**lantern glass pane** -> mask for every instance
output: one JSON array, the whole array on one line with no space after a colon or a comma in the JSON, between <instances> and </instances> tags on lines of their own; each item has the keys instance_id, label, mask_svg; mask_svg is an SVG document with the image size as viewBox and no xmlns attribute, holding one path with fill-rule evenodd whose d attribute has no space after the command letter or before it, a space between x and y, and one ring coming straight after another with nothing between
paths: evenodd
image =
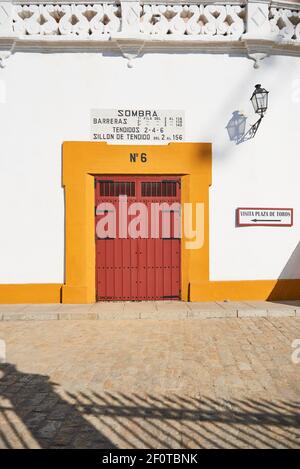
<instances>
[{"instance_id":1,"label":"lantern glass pane","mask_svg":"<svg viewBox=\"0 0 300 469\"><path fill-rule=\"evenodd\" d=\"M263 93L257 93L256 97L257 101L258 109L260 111L262 111L266 109L266 93L262 92Z\"/></svg>"}]
</instances>

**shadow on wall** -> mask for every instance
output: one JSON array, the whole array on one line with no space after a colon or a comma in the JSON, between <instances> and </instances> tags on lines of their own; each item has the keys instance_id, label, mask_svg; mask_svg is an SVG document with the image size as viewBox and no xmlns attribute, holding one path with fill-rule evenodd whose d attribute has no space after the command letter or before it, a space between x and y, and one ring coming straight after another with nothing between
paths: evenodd
<instances>
[{"instance_id":1,"label":"shadow on wall","mask_svg":"<svg viewBox=\"0 0 300 469\"><path fill-rule=\"evenodd\" d=\"M299 242L292 253L287 263L281 273L278 279L282 279L286 278L291 279L295 278L296 279L300 279L300 242Z\"/></svg>"},{"instance_id":2,"label":"shadow on wall","mask_svg":"<svg viewBox=\"0 0 300 469\"><path fill-rule=\"evenodd\" d=\"M242 143L244 134L245 134L246 125L247 117L239 111L234 111L231 117L226 126L227 132L228 132L229 140L235 142L238 146L238 144Z\"/></svg>"},{"instance_id":3,"label":"shadow on wall","mask_svg":"<svg viewBox=\"0 0 300 469\"><path fill-rule=\"evenodd\" d=\"M300 402L284 401L272 401L265 399L250 399L218 400L208 397L193 397L174 394L169 395L109 393L100 393L87 389L83 392L64 393L64 400L60 395L63 391L55 388L47 376L20 372L13 365L3 364L0 368L1 377L0 382L0 448L28 448L32 447L51 448L165 448L289 448L300 447Z\"/></svg>"},{"instance_id":4,"label":"shadow on wall","mask_svg":"<svg viewBox=\"0 0 300 469\"><path fill-rule=\"evenodd\" d=\"M294 250L291 255L288 261L280 274L278 278L279 281L274 288L268 298L269 301L278 300L282 303L288 303L288 301L280 300L280 298L286 298L288 297L298 299L300 300L300 241ZM299 291L295 298L295 288L299 285ZM289 279L286 283L283 281ZM288 290L291 289L291 292Z\"/></svg>"},{"instance_id":5,"label":"shadow on wall","mask_svg":"<svg viewBox=\"0 0 300 469\"><path fill-rule=\"evenodd\" d=\"M262 120L262 117L256 120L256 122L249 127L246 132L246 125L247 117L243 114L238 111L234 111L233 114L226 127L230 141L234 141L238 145L254 138Z\"/></svg>"}]
</instances>

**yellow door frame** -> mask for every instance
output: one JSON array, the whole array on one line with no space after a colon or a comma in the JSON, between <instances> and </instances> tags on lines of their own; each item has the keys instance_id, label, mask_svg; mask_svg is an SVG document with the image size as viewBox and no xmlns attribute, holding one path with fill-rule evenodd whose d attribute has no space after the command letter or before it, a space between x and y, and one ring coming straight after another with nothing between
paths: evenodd
<instances>
[{"instance_id":1,"label":"yellow door frame","mask_svg":"<svg viewBox=\"0 0 300 469\"><path fill-rule=\"evenodd\" d=\"M211 183L211 168L212 164L211 143L172 143L168 145L139 146L125 145L110 145L106 143L92 142L64 142L63 147L63 184L65 189L66 231L65 266L65 283L62 288L62 303L91 303L95 301L96 295L95 272L96 274L94 211L95 202L94 195L94 174L159 174L182 175L181 193L182 203L191 202L193 207L198 203L204 203L204 242L200 249L188 250L183 236L182 243L181 261L182 281L181 289L183 301L188 299L190 289L189 285L195 282L203 282L207 284L209 280L209 187ZM134 153L138 155L136 163L131 162L130 155ZM146 160L140 157L141 153L146 155Z\"/></svg>"}]
</instances>

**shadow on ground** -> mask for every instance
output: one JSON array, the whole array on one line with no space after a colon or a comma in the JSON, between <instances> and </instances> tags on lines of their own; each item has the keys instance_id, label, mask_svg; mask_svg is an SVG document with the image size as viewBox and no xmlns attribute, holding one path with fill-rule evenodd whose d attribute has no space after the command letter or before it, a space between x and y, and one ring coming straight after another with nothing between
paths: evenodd
<instances>
[{"instance_id":1,"label":"shadow on ground","mask_svg":"<svg viewBox=\"0 0 300 469\"><path fill-rule=\"evenodd\" d=\"M64 391L46 376L20 372L11 364L0 364L0 448L116 448L244 448L300 448L300 402L259 400L253 399L216 400L208 397L182 396L176 394L160 395L137 393L126 394L122 393L97 392L89 389L73 392Z\"/></svg>"}]
</instances>

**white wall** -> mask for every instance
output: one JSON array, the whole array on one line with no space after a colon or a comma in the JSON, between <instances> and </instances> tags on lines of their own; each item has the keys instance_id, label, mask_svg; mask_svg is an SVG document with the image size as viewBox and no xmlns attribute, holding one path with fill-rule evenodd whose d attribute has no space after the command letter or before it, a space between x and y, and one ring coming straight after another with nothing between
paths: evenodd
<instances>
[{"instance_id":1,"label":"white wall","mask_svg":"<svg viewBox=\"0 0 300 469\"><path fill-rule=\"evenodd\" d=\"M210 276L212 280L247 279L300 278L300 252L293 253L299 241L300 187L300 156L298 148L300 101L294 93L295 80L300 80L300 59L289 57L266 58L258 70L253 69L253 62L245 58L203 54L148 54L136 60L134 69L127 68L126 60L121 57L97 54L57 54L17 53L9 61L6 69L0 71L1 92L0 109L0 283L29 283L64 282L64 202L61 184L61 143L67 140L90 140L90 108L138 107L142 108L181 109L186 110L186 141L213 142L213 182L210 194ZM242 110L249 116L248 124L256 120L249 98L256 83L260 83L270 91L270 104L268 112L255 138L238 146L229 141L226 126L234 110ZM235 210L237 206L294 207L294 224L292 228L235 228Z\"/></svg>"}]
</instances>

